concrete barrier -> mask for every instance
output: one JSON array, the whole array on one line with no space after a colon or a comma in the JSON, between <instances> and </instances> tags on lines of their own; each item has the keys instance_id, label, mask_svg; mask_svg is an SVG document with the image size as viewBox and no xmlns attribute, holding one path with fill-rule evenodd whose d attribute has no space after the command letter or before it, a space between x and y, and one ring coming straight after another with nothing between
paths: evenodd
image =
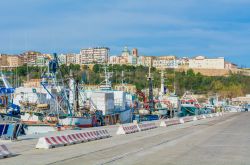
<instances>
[{"instance_id":1,"label":"concrete barrier","mask_svg":"<svg viewBox=\"0 0 250 165\"><path fill-rule=\"evenodd\" d=\"M100 133L98 132L100 131L93 131L93 133L97 138L98 139L102 139L102 137Z\"/></svg>"},{"instance_id":2,"label":"concrete barrier","mask_svg":"<svg viewBox=\"0 0 250 165\"><path fill-rule=\"evenodd\" d=\"M55 137L43 137L39 138L38 142L36 146L36 148L41 148L48 149L57 147L65 145L64 144L60 142L56 139L56 135Z\"/></svg>"},{"instance_id":3,"label":"concrete barrier","mask_svg":"<svg viewBox=\"0 0 250 165\"><path fill-rule=\"evenodd\" d=\"M131 124L127 125L120 125L116 133L118 135L124 134L128 134L132 133L139 132L139 129L137 124Z\"/></svg>"},{"instance_id":4,"label":"concrete barrier","mask_svg":"<svg viewBox=\"0 0 250 165\"><path fill-rule=\"evenodd\" d=\"M143 131L151 129L157 128L156 124L154 122L152 123L144 123L138 124L139 130L142 131Z\"/></svg>"},{"instance_id":5,"label":"concrete barrier","mask_svg":"<svg viewBox=\"0 0 250 165\"><path fill-rule=\"evenodd\" d=\"M180 119L169 119L161 121L160 126L165 127L174 125L181 124Z\"/></svg>"},{"instance_id":6,"label":"concrete barrier","mask_svg":"<svg viewBox=\"0 0 250 165\"><path fill-rule=\"evenodd\" d=\"M1 146L0 144L0 159L10 157L13 155L8 149L7 146L2 144Z\"/></svg>"},{"instance_id":7,"label":"concrete barrier","mask_svg":"<svg viewBox=\"0 0 250 165\"><path fill-rule=\"evenodd\" d=\"M62 135L58 136L46 137L42 137L38 139L38 143L36 144L36 148L50 149L52 148L64 146L74 144L83 143L81 142L86 142L94 140L102 139L106 138L111 137L107 130L91 130L93 131L83 132L79 132L72 134Z\"/></svg>"},{"instance_id":8,"label":"concrete barrier","mask_svg":"<svg viewBox=\"0 0 250 165\"><path fill-rule=\"evenodd\" d=\"M85 132L83 132L79 134L81 134L81 136L83 136L87 141L91 141L92 140L90 136Z\"/></svg>"},{"instance_id":9,"label":"concrete barrier","mask_svg":"<svg viewBox=\"0 0 250 165\"><path fill-rule=\"evenodd\" d=\"M102 131L107 138L110 137L111 137L111 136L107 130L102 130Z\"/></svg>"},{"instance_id":10,"label":"concrete barrier","mask_svg":"<svg viewBox=\"0 0 250 165\"><path fill-rule=\"evenodd\" d=\"M89 140L87 139L83 136L82 137L81 133L76 133L75 135L79 141L83 143L83 142L87 142Z\"/></svg>"},{"instance_id":11,"label":"concrete barrier","mask_svg":"<svg viewBox=\"0 0 250 165\"><path fill-rule=\"evenodd\" d=\"M93 137L91 138L95 138L92 140L98 140L98 137L94 132L90 131L91 132L87 132Z\"/></svg>"},{"instance_id":12,"label":"concrete barrier","mask_svg":"<svg viewBox=\"0 0 250 165\"><path fill-rule=\"evenodd\" d=\"M89 132L86 132L86 133L90 139L92 142L92 140L96 140L96 137L92 136L94 135Z\"/></svg>"},{"instance_id":13,"label":"concrete barrier","mask_svg":"<svg viewBox=\"0 0 250 165\"><path fill-rule=\"evenodd\" d=\"M65 136L67 137L67 138L71 145L72 144L77 144L81 142L74 136L75 135L69 134Z\"/></svg>"},{"instance_id":14,"label":"concrete barrier","mask_svg":"<svg viewBox=\"0 0 250 165\"><path fill-rule=\"evenodd\" d=\"M73 144L73 142L69 141L69 139L64 135L60 136L61 138L61 140L62 138L64 142L68 145Z\"/></svg>"},{"instance_id":15,"label":"concrete barrier","mask_svg":"<svg viewBox=\"0 0 250 165\"><path fill-rule=\"evenodd\" d=\"M98 130L99 134L103 137L101 138L106 138L110 137L110 135L107 130Z\"/></svg>"}]
</instances>

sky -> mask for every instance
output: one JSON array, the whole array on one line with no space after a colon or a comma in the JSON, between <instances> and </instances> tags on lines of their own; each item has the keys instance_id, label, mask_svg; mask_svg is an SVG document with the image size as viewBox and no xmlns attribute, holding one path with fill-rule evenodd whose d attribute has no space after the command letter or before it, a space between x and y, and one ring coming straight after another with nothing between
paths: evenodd
<instances>
[{"instance_id":1,"label":"sky","mask_svg":"<svg viewBox=\"0 0 250 165\"><path fill-rule=\"evenodd\" d=\"M140 55L175 55L179 57L194 57L198 55L203 55L209 57L225 57L226 60L237 64L242 67L250 67L250 0L0 0L0 53L18 54L28 50L35 50L44 53L66 53L73 52L78 53L81 48L96 47L102 46L109 47L112 55L119 55L125 45L131 49L138 48Z\"/></svg>"}]
</instances>

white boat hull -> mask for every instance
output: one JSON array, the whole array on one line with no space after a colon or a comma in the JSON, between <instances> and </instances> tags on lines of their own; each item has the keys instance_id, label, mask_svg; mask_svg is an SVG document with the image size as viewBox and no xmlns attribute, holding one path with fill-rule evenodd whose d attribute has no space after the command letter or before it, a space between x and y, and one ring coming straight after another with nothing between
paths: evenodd
<instances>
[{"instance_id":1,"label":"white boat hull","mask_svg":"<svg viewBox=\"0 0 250 165\"><path fill-rule=\"evenodd\" d=\"M53 126L45 125L26 125L26 127L24 127L25 134L27 135L36 134L45 133L57 131L57 128Z\"/></svg>"},{"instance_id":2,"label":"white boat hull","mask_svg":"<svg viewBox=\"0 0 250 165\"><path fill-rule=\"evenodd\" d=\"M41 122L41 121L37 115L30 113L26 113L23 115L21 115L21 121L27 123L36 123Z\"/></svg>"},{"instance_id":3,"label":"white boat hull","mask_svg":"<svg viewBox=\"0 0 250 165\"><path fill-rule=\"evenodd\" d=\"M60 124L64 126L75 126L83 128L86 127L92 127L92 118L76 117L66 117L68 118L60 119L59 120L59 124Z\"/></svg>"}]
</instances>

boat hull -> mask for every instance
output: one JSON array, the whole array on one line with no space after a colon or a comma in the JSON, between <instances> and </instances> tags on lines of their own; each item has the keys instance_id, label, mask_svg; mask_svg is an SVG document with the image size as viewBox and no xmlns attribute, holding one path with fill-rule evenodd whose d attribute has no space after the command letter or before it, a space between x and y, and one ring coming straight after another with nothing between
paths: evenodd
<instances>
[{"instance_id":1,"label":"boat hull","mask_svg":"<svg viewBox=\"0 0 250 165\"><path fill-rule=\"evenodd\" d=\"M76 117L66 117L68 118L60 119L59 120L59 124L65 126L74 126L82 128L92 127L93 125L92 118Z\"/></svg>"},{"instance_id":2,"label":"boat hull","mask_svg":"<svg viewBox=\"0 0 250 165\"><path fill-rule=\"evenodd\" d=\"M26 135L36 134L45 133L57 131L57 128L54 126L50 125L46 125L40 124L42 125L36 124L26 124L24 128L24 131Z\"/></svg>"},{"instance_id":3,"label":"boat hull","mask_svg":"<svg viewBox=\"0 0 250 165\"><path fill-rule=\"evenodd\" d=\"M132 118L132 114L131 110L126 110L121 112L120 113L120 122L123 123L127 123L131 122Z\"/></svg>"}]
</instances>

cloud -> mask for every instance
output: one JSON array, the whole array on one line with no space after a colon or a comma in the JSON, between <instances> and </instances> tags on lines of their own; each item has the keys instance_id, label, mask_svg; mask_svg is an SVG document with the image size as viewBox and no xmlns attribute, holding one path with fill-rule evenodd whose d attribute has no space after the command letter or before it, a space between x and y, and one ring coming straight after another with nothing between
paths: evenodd
<instances>
[{"instance_id":1,"label":"cloud","mask_svg":"<svg viewBox=\"0 0 250 165\"><path fill-rule=\"evenodd\" d=\"M151 55L174 54L178 55L193 56L197 54L203 54L209 56L224 56L239 63L250 65L245 61L249 60L248 53L250 50L249 46L250 30L250 2L246 0L231 1L223 0L211 0L207 1L193 0L176 1L166 0L128 0L124 1L112 0L73 1L69 0L38 0L34 2L33 0L25 0L21 1L13 0L0 1L0 17L1 21L0 32L0 51L8 53L18 53L27 49L33 49L45 52L79 52L80 48L95 46L110 46L112 54L119 54L125 44L131 47L138 47L141 53Z\"/></svg>"}]
</instances>

